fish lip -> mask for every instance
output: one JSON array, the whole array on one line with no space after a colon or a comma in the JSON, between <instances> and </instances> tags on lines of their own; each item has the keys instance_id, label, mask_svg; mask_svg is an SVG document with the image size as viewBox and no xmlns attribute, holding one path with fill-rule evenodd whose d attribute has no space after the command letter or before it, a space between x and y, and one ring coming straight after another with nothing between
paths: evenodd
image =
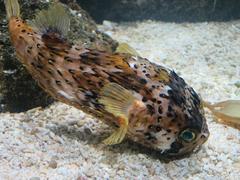
<instances>
[{"instance_id":1,"label":"fish lip","mask_svg":"<svg viewBox=\"0 0 240 180\"><path fill-rule=\"evenodd\" d=\"M191 153L192 151L188 152L176 153L165 153L161 154L162 159L166 161L178 160L183 159L188 157L193 153Z\"/></svg>"},{"instance_id":2,"label":"fish lip","mask_svg":"<svg viewBox=\"0 0 240 180\"><path fill-rule=\"evenodd\" d=\"M167 152L162 154L163 158L167 160L178 160L186 158L191 156L191 155L196 153L200 151L202 146L201 144L199 145L198 145L192 148L187 151L185 151L178 153L167 153Z\"/></svg>"}]
</instances>

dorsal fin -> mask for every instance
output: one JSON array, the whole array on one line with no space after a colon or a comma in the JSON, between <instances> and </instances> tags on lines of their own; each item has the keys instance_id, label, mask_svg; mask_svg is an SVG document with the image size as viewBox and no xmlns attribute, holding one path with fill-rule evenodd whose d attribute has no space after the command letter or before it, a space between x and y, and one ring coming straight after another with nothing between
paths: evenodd
<instances>
[{"instance_id":1,"label":"dorsal fin","mask_svg":"<svg viewBox=\"0 0 240 180\"><path fill-rule=\"evenodd\" d=\"M33 23L37 29L42 35L43 40L47 46L52 47L56 49L60 49L65 48L69 46L65 38L70 28L70 20L69 16L64 7L61 3L56 3L52 5L46 10L43 10L36 14L35 21L34 19Z\"/></svg>"},{"instance_id":2,"label":"dorsal fin","mask_svg":"<svg viewBox=\"0 0 240 180\"><path fill-rule=\"evenodd\" d=\"M20 16L20 9L19 5L18 0L4 0L4 2L7 14L8 19L9 19L13 16L18 17Z\"/></svg>"}]
</instances>

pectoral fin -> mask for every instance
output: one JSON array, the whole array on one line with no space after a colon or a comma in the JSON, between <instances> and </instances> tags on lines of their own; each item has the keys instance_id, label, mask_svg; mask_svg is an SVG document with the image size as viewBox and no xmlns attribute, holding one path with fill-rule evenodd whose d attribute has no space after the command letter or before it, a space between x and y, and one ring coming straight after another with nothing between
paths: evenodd
<instances>
[{"instance_id":1,"label":"pectoral fin","mask_svg":"<svg viewBox=\"0 0 240 180\"><path fill-rule=\"evenodd\" d=\"M121 143L125 136L127 132L128 128L128 111L129 107L133 104L136 98L134 97L130 91L115 83L110 83L103 87L103 88L101 92L101 96L99 100L100 103L104 105L106 110L111 113L118 118L117 124L118 122L119 127L111 136L104 140L104 143L110 145Z\"/></svg>"}]
</instances>

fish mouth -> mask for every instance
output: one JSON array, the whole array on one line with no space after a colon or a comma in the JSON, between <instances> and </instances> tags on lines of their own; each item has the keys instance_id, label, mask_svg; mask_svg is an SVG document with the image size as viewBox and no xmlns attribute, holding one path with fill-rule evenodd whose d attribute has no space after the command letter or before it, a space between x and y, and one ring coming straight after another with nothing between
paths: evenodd
<instances>
[{"instance_id":1,"label":"fish mouth","mask_svg":"<svg viewBox=\"0 0 240 180\"><path fill-rule=\"evenodd\" d=\"M161 153L161 157L162 155L164 159L168 161L173 160L182 159L188 157L192 154L194 154L200 151L202 146L207 140L210 134L209 133L208 129L204 129L206 130L200 134L198 140L194 143L192 143L186 146L186 145L184 146L182 142L178 141L177 141L173 143L175 145L169 150L165 151Z\"/></svg>"},{"instance_id":2,"label":"fish mouth","mask_svg":"<svg viewBox=\"0 0 240 180\"><path fill-rule=\"evenodd\" d=\"M176 153L166 152L164 152L160 155L166 160L174 160L183 159L188 157L192 154L194 154L198 152L199 150L200 152L201 146L202 145L197 145L196 147L192 148L188 148L183 150L183 151Z\"/></svg>"}]
</instances>

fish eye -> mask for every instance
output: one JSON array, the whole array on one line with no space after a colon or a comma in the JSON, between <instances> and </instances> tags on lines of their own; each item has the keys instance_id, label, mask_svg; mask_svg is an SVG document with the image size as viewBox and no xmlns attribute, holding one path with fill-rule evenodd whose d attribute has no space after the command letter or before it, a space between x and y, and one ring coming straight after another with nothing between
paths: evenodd
<instances>
[{"instance_id":1,"label":"fish eye","mask_svg":"<svg viewBox=\"0 0 240 180\"><path fill-rule=\"evenodd\" d=\"M191 131L193 130L188 129L184 130L181 132L179 137L181 137L179 138L186 142L188 142L188 143L193 141L194 139L195 141L196 136L195 132Z\"/></svg>"}]
</instances>

